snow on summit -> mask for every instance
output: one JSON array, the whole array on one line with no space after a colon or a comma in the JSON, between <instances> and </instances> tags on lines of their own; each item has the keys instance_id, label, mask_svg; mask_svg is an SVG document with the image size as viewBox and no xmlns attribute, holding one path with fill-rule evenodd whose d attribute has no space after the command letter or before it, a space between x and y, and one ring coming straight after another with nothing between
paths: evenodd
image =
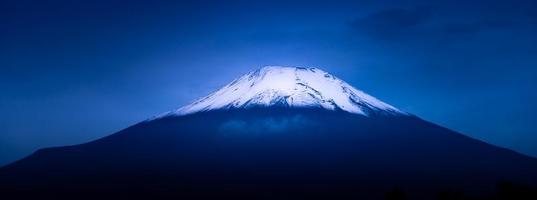
<instances>
[{"instance_id":1,"label":"snow on summit","mask_svg":"<svg viewBox=\"0 0 537 200\"><path fill-rule=\"evenodd\" d=\"M330 110L341 110L366 116L373 112L396 115L405 113L392 106L385 103L355 88L334 76L324 71L317 68L268 66L244 75L213 93L166 115L185 115L199 112L215 110L239 108L268 107L274 106L304 108L322 108Z\"/></svg>"}]
</instances>

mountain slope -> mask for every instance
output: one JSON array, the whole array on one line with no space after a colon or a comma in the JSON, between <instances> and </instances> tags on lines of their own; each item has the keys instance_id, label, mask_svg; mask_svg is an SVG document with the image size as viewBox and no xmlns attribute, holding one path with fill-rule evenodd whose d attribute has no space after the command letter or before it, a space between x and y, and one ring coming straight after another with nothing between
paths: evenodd
<instances>
[{"instance_id":1,"label":"mountain slope","mask_svg":"<svg viewBox=\"0 0 537 200\"><path fill-rule=\"evenodd\" d=\"M318 109L252 109L250 110L214 111L182 116L172 116L138 124L105 138L82 145L45 149L0 170L2 193L20 196L66 198L83 195L89 198L118 197L141 198L153 198L161 195L165 198L207 199L222 198L245 199L305 198L310 199L379 199L393 187L400 187L413 199L429 199L445 189L451 189L477 195L483 195L491 192L500 180L507 180L530 185L535 184L537 163L534 159L472 139L413 117L380 117L370 118L341 111L335 112ZM21 188L32 193L16 191Z\"/></svg>"}]
</instances>

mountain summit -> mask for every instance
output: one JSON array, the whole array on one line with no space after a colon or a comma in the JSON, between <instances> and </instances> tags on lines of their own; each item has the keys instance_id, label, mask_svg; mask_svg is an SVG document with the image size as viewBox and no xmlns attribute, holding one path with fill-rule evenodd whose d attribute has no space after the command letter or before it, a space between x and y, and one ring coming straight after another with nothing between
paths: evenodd
<instances>
[{"instance_id":1,"label":"mountain summit","mask_svg":"<svg viewBox=\"0 0 537 200\"><path fill-rule=\"evenodd\" d=\"M309 108L321 108L329 110L342 110L351 113L363 115L377 114L400 115L407 115L405 113L392 106L385 103L353 87L344 81L318 68L267 66L244 75L211 94L177 110L167 114L176 115L182 115L214 110L243 108L278 107Z\"/></svg>"}]
</instances>

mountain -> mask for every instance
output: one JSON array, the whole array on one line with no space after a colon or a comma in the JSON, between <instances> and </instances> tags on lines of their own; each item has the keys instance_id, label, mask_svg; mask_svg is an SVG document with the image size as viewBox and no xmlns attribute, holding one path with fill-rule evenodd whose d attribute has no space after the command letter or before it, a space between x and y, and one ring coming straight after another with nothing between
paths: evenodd
<instances>
[{"instance_id":1,"label":"mountain","mask_svg":"<svg viewBox=\"0 0 537 200\"><path fill-rule=\"evenodd\" d=\"M146 120L106 137L84 144L43 149L25 158L0 169L0 194L15 199L312 199L399 199L406 197L413 199L485 198L495 196L497 184L508 185L512 194L526 194L511 188L530 188L537 185L537 159L479 141L426 121L400 110L358 90L334 76L319 69L287 67L264 67L241 77L208 96L176 110Z\"/></svg>"}]
</instances>

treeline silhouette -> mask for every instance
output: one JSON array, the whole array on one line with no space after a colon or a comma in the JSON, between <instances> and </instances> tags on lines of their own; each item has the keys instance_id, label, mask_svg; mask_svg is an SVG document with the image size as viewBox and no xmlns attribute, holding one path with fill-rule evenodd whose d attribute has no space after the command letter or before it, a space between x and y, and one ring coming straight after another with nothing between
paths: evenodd
<instances>
[{"instance_id":1,"label":"treeline silhouette","mask_svg":"<svg viewBox=\"0 0 537 200\"><path fill-rule=\"evenodd\" d=\"M327 200L350 199L382 199L382 196L372 196L366 191L362 193L335 193L316 193L308 190L300 191L283 191L279 194L267 193L259 193L259 191L226 191L215 191L219 194L211 194L214 190L187 191L170 190L154 188L144 191L137 188L126 190L117 186L107 190L91 188L71 188L60 191L47 188L41 188L41 190L34 190L22 188L15 188L19 191L11 190L4 191L0 187L0 199L41 199L45 200L80 199L127 199L131 200L140 199L232 199L236 200L271 199L312 199ZM441 190L435 194L431 195L430 191L405 191L404 187L395 187L385 193L384 199L389 200L404 200L425 199L448 200L537 200L537 188L506 181L502 181L497 184L495 191L487 194L483 194L479 195L467 193L462 190L451 189ZM362 196L366 198L356 198Z\"/></svg>"},{"instance_id":2,"label":"treeline silhouette","mask_svg":"<svg viewBox=\"0 0 537 200\"><path fill-rule=\"evenodd\" d=\"M507 181L500 181L497 185L496 190L491 194L483 196L477 196L468 194L463 191L459 190L444 190L437 193L436 199L439 200L537 200L537 188L511 182ZM395 187L386 193L385 198L387 200L409 200L413 199L406 194L404 190L399 187Z\"/></svg>"}]
</instances>

